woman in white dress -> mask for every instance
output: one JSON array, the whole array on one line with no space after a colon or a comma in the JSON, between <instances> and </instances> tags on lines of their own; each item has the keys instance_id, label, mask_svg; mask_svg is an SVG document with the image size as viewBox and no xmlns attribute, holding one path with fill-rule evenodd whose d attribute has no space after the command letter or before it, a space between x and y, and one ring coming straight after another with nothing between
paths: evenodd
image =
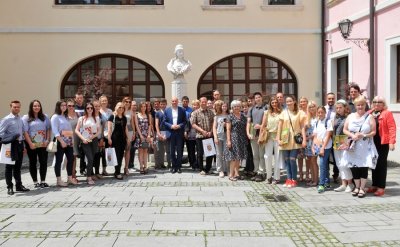
<instances>
[{"instance_id":1,"label":"woman in white dress","mask_svg":"<svg viewBox=\"0 0 400 247\"><path fill-rule=\"evenodd\" d=\"M368 168L374 169L375 168L378 155L373 141L373 137L376 132L376 123L372 116L366 112L366 100L362 95L353 100L356 107L356 111L348 116L345 123L343 131L352 141L349 146L349 149L344 151L343 157L340 165L346 165L351 169L354 181L355 187L351 195L361 198L365 197L366 192L365 187L367 182L368 172Z\"/></svg>"}]
</instances>

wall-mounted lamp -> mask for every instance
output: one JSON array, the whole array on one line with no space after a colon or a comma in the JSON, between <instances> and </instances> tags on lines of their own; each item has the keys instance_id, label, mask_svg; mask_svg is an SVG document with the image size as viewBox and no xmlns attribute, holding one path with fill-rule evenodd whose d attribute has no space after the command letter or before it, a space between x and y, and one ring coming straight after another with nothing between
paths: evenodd
<instances>
[{"instance_id":1,"label":"wall-mounted lamp","mask_svg":"<svg viewBox=\"0 0 400 247\"><path fill-rule=\"evenodd\" d=\"M362 49L362 45L365 47L367 47L369 51L369 38L349 38L350 34L352 30L352 27L353 23L348 19L346 19L341 21L338 24L342 36L346 41L346 42L350 41L352 42Z\"/></svg>"}]
</instances>

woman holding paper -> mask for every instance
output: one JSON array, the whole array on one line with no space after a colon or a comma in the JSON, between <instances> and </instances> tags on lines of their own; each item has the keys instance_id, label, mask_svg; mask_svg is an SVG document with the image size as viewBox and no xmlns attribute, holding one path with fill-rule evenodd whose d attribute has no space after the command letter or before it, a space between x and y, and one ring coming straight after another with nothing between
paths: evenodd
<instances>
[{"instance_id":1,"label":"woman holding paper","mask_svg":"<svg viewBox=\"0 0 400 247\"><path fill-rule=\"evenodd\" d=\"M95 183L92 178L93 165L94 155L96 154L98 147L98 137L100 133L101 129L100 124L100 118L94 115L94 105L91 103L87 103L84 110L84 115L79 118L75 131L76 135L80 138L81 142L82 148L87 159L87 181L88 185L94 185Z\"/></svg>"},{"instance_id":2,"label":"woman holding paper","mask_svg":"<svg viewBox=\"0 0 400 247\"><path fill-rule=\"evenodd\" d=\"M57 140L57 151L55 154L56 159L54 168L57 181L57 186L66 187L68 184L66 183L75 185L79 183L72 178L74 153L73 152L73 131L70 123L67 118L67 102L61 100L56 103L55 112L51 119L51 128L54 135ZM68 178L67 183L62 181L61 176L61 164L65 153L67 161L67 170Z\"/></svg>"},{"instance_id":3,"label":"woman holding paper","mask_svg":"<svg viewBox=\"0 0 400 247\"><path fill-rule=\"evenodd\" d=\"M287 172L287 180L283 186L289 188L297 186L297 166L296 162L299 149L306 146L306 136L304 127L306 123L307 116L304 112L299 110L298 107L297 102L294 96L286 96L286 108L279 116L279 122L276 140L279 142L280 149L282 152L285 165ZM296 143L294 138L296 134L300 134L302 138L302 143L300 144Z\"/></svg>"},{"instance_id":4,"label":"woman holding paper","mask_svg":"<svg viewBox=\"0 0 400 247\"><path fill-rule=\"evenodd\" d=\"M247 140L246 127L247 121L246 117L241 113L241 102L236 100L231 102L231 106L232 112L227 119L226 126L227 148L224 149L224 160L230 163L229 179L236 182L239 177L239 169L241 160L247 159L247 148L246 150Z\"/></svg>"},{"instance_id":5,"label":"woman holding paper","mask_svg":"<svg viewBox=\"0 0 400 247\"><path fill-rule=\"evenodd\" d=\"M50 121L48 117L43 113L41 104L39 100L34 100L30 102L28 115L22 116L24 134L26 145L27 152L29 159L29 166L30 174L33 180L34 186L36 188L45 188L50 186L45 182L47 171L47 164L48 154L46 150L47 145L50 141L51 136ZM38 183L37 174L37 169L36 165L39 158L40 168L39 167L40 178L40 184Z\"/></svg>"}]
</instances>

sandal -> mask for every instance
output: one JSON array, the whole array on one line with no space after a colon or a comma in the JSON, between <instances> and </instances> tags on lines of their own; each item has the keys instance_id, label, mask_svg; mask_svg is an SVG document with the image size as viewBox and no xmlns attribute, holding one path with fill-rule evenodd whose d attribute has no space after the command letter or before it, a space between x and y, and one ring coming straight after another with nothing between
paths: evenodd
<instances>
[{"instance_id":1,"label":"sandal","mask_svg":"<svg viewBox=\"0 0 400 247\"><path fill-rule=\"evenodd\" d=\"M126 166L124 169L124 175L128 176L129 174L129 170Z\"/></svg>"},{"instance_id":2,"label":"sandal","mask_svg":"<svg viewBox=\"0 0 400 247\"><path fill-rule=\"evenodd\" d=\"M359 189L358 196L357 194L358 198L363 198L367 195L366 194L364 189Z\"/></svg>"},{"instance_id":3,"label":"sandal","mask_svg":"<svg viewBox=\"0 0 400 247\"><path fill-rule=\"evenodd\" d=\"M235 177L229 177L229 180L232 181L237 181L237 178Z\"/></svg>"},{"instance_id":4,"label":"sandal","mask_svg":"<svg viewBox=\"0 0 400 247\"><path fill-rule=\"evenodd\" d=\"M108 171L103 171L102 174L104 176L108 176L110 175L106 172Z\"/></svg>"},{"instance_id":5,"label":"sandal","mask_svg":"<svg viewBox=\"0 0 400 247\"><path fill-rule=\"evenodd\" d=\"M299 174L299 178L298 181L300 182L304 182L304 177L303 179L304 175L301 171Z\"/></svg>"},{"instance_id":6,"label":"sandal","mask_svg":"<svg viewBox=\"0 0 400 247\"><path fill-rule=\"evenodd\" d=\"M145 171L142 169L140 169L140 174L145 174Z\"/></svg>"},{"instance_id":7,"label":"sandal","mask_svg":"<svg viewBox=\"0 0 400 247\"><path fill-rule=\"evenodd\" d=\"M95 183L92 179L88 179L87 182L88 185L95 185Z\"/></svg>"},{"instance_id":8,"label":"sandal","mask_svg":"<svg viewBox=\"0 0 400 247\"><path fill-rule=\"evenodd\" d=\"M123 180L123 178L120 174L118 175L114 175L115 178L119 180Z\"/></svg>"},{"instance_id":9,"label":"sandal","mask_svg":"<svg viewBox=\"0 0 400 247\"><path fill-rule=\"evenodd\" d=\"M358 188L354 188L354 190L352 192L352 196L355 196L353 197L358 196L360 189Z\"/></svg>"}]
</instances>

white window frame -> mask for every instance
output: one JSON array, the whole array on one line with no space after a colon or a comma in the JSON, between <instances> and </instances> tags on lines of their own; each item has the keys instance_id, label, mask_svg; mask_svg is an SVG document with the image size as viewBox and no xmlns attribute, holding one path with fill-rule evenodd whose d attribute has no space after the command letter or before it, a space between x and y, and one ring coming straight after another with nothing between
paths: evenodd
<instances>
[{"instance_id":1,"label":"white window frame","mask_svg":"<svg viewBox=\"0 0 400 247\"><path fill-rule=\"evenodd\" d=\"M388 108L392 111L400 112L400 103L396 103L397 91L397 69L396 65L397 61L397 46L400 45L400 36L396 36L394 37L390 37L385 40L385 73L384 77L385 87L384 85L385 91L385 96L387 103Z\"/></svg>"},{"instance_id":2,"label":"white window frame","mask_svg":"<svg viewBox=\"0 0 400 247\"><path fill-rule=\"evenodd\" d=\"M262 5L259 7L263 10L269 11L280 10L286 10L290 11L297 10L297 11L302 10L304 9L303 0L295 0L295 4L293 5L271 5L269 4L269 0L262 0Z\"/></svg>"},{"instance_id":3,"label":"white window frame","mask_svg":"<svg viewBox=\"0 0 400 247\"><path fill-rule=\"evenodd\" d=\"M353 77L352 79L353 73L352 69L353 59L352 48L348 48L343 50L342 50L328 54L327 65L327 92L333 92L337 95L337 84L336 86L337 78L337 60L343 57L348 57L348 82L353 82Z\"/></svg>"},{"instance_id":4,"label":"white window frame","mask_svg":"<svg viewBox=\"0 0 400 247\"><path fill-rule=\"evenodd\" d=\"M203 5L201 6L203 10L243 10L245 9L244 0L237 0L237 4L235 5L210 5L210 0L204 0Z\"/></svg>"}]
</instances>

